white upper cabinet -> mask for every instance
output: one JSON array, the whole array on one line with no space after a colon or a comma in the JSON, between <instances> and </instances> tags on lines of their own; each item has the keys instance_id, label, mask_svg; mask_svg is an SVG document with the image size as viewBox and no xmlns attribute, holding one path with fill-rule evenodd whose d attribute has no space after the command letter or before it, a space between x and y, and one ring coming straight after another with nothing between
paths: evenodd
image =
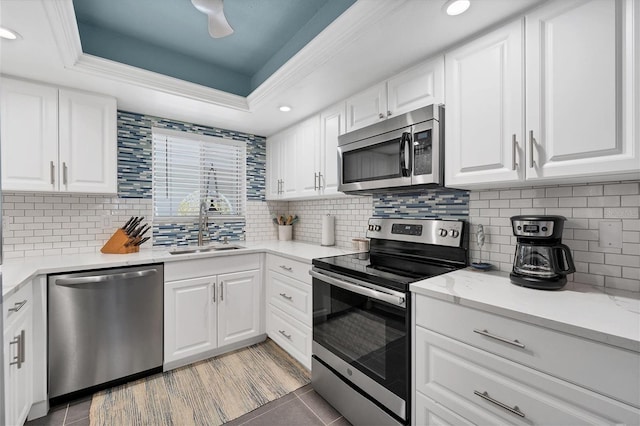
<instances>
[{"instance_id":1,"label":"white upper cabinet","mask_svg":"<svg viewBox=\"0 0 640 426\"><path fill-rule=\"evenodd\" d=\"M107 193L112 194L117 192L117 122L116 100L110 97L71 90L59 90L53 87L18 80L2 79L0 118L2 122L2 189L19 191Z\"/></svg>"},{"instance_id":2,"label":"white upper cabinet","mask_svg":"<svg viewBox=\"0 0 640 426\"><path fill-rule=\"evenodd\" d=\"M638 115L638 56L640 48L637 17L640 6L635 0L557 1L526 16L526 123L529 146L527 166L527 179L545 179L558 177L591 176L633 172L640 177L640 145L637 125Z\"/></svg>"},{"instance_id":3,"label":"white upper cabinet","mask_svg":"<svg viewBox=\"0 0 640 426\"><path fill-rule=\"evenodd\" d=\"M640 179L639 94L640 80L638 71L640 6L632 0L568 0L550 3L525 16L526 29L523 43L521 22L517 21L446 54L446 186L466 188L481 188L530 184L536 181L547 183L585 182L596 177L600 180Z\"/></svg>"},{"instance_id":4,"label":"white upper cabinet","mask_svg":"<svg viewBox=\"0 0 640 426\"><path fill-rule=\"evenodd\" d=\"M444 64L442 56L437 58L417 65L388 80L370 88L346 100L346 131L349 132L388 118L397 115L428 105L442 103L444 99Z\"/></svg>"},{"instance_id":5,"label":"white upper cabinet","mask_svg":"<svg viewBox=\"0 0 640 426\"><path fill-rule=\"evenodd\" d=\"M0 87L0 119L2 123L0 127L2 166L2 189L21 191L56 191L58 183L58 90L52 87L3 78Z\"/></svg>"},{"instance_id":6,"label":"white upper cabinet","mask_svg":"<svg viewBox=\"0 0 640 426\"><path fill-rule=\"evenodd\" d=\"M62 175L61 190L71 192L100 193L117 193L117 139L116 118L117 114L116 99L88 93L60 90L59 97L59 116L60 124L59 131L61 171Z\"/></svg>"},{"instance_id":7,"label":"white upper cabinet","mask_svg":"<svg viewBox=\"0 0 640 426\"><path fill-rule=\"evenodd\" d=\"M327 109L320 114L320 156L319 185L320 189L324 195L338 194L338 162L337 155L338 137L346 132L346 116L345 103L342 102Z\"/></svg>"},{"instance_id":8,"label":"white upper cabinet","mask_svg":"<svg viewBox=\"0 0 640 426\"><path fill-rule=\"evenodd\" d=\"M296 152L295 159L290 166L296 170L295 181L297 186L295 195L303 197L316 195L319 188L318 180L319 180L320 154L319 149L320 127L319 118L317 115L299 124L295 129L296 140L296 144L295 148Z\"/></svg>"},{"instance_id":9,"label":"white upper cabinet","mask_svg":"<svg viewBox=\"0 0 640 426\"><path fill-rule=\"evenodd\" d=\"M523 137L523 48L523 24L519 20L446 54L446 118L445 122L446 142L445 146L446 172L446 185L470 185L477 182L517 182L524 178L524 168L520 166Z\"/></svg>"},{"instance_id":10,"label":"white upper cabinet","mask_svg":"<svg viewBox=\"0 0 640 426\"><path fill-rule=\"evenodd\" d=\"M267 199L276 199L285 198L296 193L297 189L296 182L296 177L295 158L297 149L296 144L297 136L293 129L288 129L267 139Z\"/></svg>"}]
</instances>

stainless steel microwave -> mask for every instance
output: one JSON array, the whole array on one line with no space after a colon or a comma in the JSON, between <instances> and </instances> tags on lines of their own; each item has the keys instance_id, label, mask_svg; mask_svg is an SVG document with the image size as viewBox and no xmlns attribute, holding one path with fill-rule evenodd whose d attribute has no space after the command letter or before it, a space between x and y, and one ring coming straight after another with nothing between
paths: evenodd
<instances>
[{"instance_id":1,"label":"stainless steel microwave","mask_svg":"<svg viewBox=\"0 0 640 426\"><path fill-rule=\"evenodd\" d=\"M430 105L340 136L338 142L338 165L339 191L347 193L371 193L379 190L394 189L416 186L442 186L444 182L443 146L444 132L444 106Z\"/></svg>"}]
</instances>

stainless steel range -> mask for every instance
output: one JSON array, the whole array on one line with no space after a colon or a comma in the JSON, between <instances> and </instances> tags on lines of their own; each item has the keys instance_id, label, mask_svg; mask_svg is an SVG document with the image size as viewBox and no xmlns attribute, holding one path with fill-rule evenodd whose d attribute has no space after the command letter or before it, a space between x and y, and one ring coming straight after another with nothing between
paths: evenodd
<instances>
[{"instance_id":1,"label":"stainless steel range","mask_svg":"<svg viewBox=\"0 0 640 426\"><path fill-rule=\"evenodd\" d=\"M314 259L311 274L313 278L313 305L312 382L314 389L355 425L408 424L410 420L411 310L409 284L467 266L466 222L453 220L403 219L371 218L366 236L371 239L369 252Z\"/></svg>"}]
</instances>

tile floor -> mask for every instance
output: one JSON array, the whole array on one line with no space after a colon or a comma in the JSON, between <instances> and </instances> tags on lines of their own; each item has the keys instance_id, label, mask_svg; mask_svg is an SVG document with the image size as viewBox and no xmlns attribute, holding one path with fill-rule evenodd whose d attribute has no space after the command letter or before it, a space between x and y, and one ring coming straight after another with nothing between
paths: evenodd
<instances>
[{"instance_id":1,"label":"tile floor","mask_svg":"<svg viewBox=\"0 0 640 426\"><path fill-rule=\"evenodd\" d=\"M312 389L311 385L307 385L238 418L227 423L228 426L238 426L242 425L253 426L328 426L350 426L349 422ZM25 426L88 426L91 397L89 396L78 400L52 408L46 417L27 422Z\"/></svg>"}]
</instances>

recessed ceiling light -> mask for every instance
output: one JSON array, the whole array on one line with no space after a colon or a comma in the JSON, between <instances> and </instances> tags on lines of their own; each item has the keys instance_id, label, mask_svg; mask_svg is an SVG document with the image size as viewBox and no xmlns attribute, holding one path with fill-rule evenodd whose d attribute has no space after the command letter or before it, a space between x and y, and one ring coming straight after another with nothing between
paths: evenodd
<instances>
[{"instance_id":1,"label":"recessed ceiling light","mask_svg":"<svg viewBox=\"0 0 640 426\"><path fill-rule=\"evenodd\" d=\"M292 108L290 106L284 105L282 106L280 106L279 109L281 112L287 112L291 111Z\"/></svg>"},{"instance_id":2,"label":"recessed ceiling light","mask_svg":"<svg viewBox=\"0 0 640 426\"><path fill-rule=\"evenodd\" d=\"M15 40L21 38L21 36L16 32L7 28L1 27L0 28L0 38L10 40Z\"/></svg>"},{"instance_id":3,"label":"recessed ceiling light","mask_svg":"<svg viewBox=\"0 0 640 426\"><path fill-rule=\"evenodd\" d=\"M470 0L448 0L443 7L448 15L453 16L459 15L465 12L470 6Z\"/></svg>"}]
</instances>

